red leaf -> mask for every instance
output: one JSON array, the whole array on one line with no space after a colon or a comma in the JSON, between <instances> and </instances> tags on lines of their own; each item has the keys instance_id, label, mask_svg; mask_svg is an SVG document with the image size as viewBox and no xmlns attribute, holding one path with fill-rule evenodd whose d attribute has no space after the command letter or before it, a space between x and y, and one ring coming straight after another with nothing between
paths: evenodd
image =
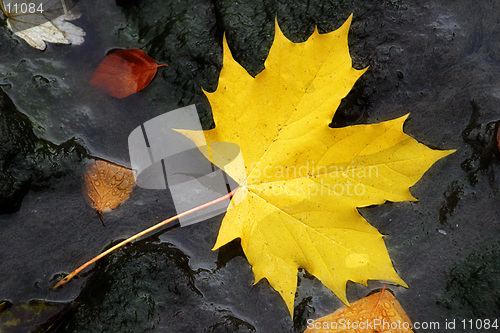
<instances>
[{"instance_id":1,"label":"red leaf","mask_svg":"<svg viewBox=\"0 0 500 333\"><path fill-rule=\"evenodd\" d=\"M93 86L98 88L117 98L124 98L145 88L151 81L157 72L157 68L165 65L159 65L150 57L141 50L137 49L129 49L125 50L118 50L108 54L96 69L89 83Z\"/></svg>"}]
</instances>

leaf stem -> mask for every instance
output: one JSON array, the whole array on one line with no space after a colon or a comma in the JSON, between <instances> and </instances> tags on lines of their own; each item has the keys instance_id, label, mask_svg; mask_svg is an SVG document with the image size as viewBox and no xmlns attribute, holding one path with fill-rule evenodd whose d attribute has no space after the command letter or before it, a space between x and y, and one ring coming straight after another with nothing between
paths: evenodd
<instances>
[{"instance_id":1,"label":"leaf stem","mask_svg":"<svg viewBox=\"0 0 500 333\"><path fill-rule=\"evenodd\" d=\"M66 276L55 285L52 289L55 289L66 284L75 276L84 269L93 263L126 244L161 227L173 221L190 214L215 204L223 201L232 197L239 187L238 187L233 190L227 194L214 200L171 217L149 228L130 237L116 245L103 252L97 256L82 265Z\"/></svg>"},{"instance_id":2,"label":"leaf stem","mask_svg":"<svg viewBox=\"0 0 500 333\"><path fill-rule=\"evenodd\" d=\"M9 16L7 12L5 10L3 4L3 0L0 0L0 8L6 18L9 18Z\"/></svg>"},{"instance_id":3,"label":"leaf stem","mask_svg":"<svg viewBox=\"0 0 500 333\"><path fill-rule=\"evenodd\" d=\"M384 282L383 287L378 298L377 302L371 312L370 317L373 317L374 313L379 305L384 293L386 289L386 282L385 284Z\"/></svg>"}]
</instances>

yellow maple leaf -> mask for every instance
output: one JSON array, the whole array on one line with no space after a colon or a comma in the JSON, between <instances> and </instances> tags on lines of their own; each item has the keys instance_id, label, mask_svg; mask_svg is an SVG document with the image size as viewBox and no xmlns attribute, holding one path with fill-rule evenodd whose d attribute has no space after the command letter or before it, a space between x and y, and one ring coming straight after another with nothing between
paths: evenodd
<instances>
[{"instance_id":1,"label":"yellow maple leaf","mask_svg":"<svg viewBox=\"0 0 500 333\"><path fill-rule=\"evenodd\" d=\"M320 35L316 29L305 43L293 43L287 39L276 24L274 41L262 72L253 78L233 59L225 38L223 42L223 64L217 90L206 94L212 107L215 128L204 132L180 131L197 144L206 157L229 174L240 186L232 200L239 203L228 210L222 222L214 250L238 238L255 275L255 283L264 278L281 294L292 315L297 281L297 268L304 268L319 279L343 301L347 303L345 288L348 280L366 285L368 279L390 281L407 286L394 270L381 234L360 215L357 208L393 201L417 200L408 191L434 162L452 152L432 150L403 133L402 127L407 116L377 124L332 128L328 127L336 109L365 70L352 69L347 40L352 15L341 28L330 33ZM231 142L239 145L246 169L227 167L223 152L217 152L215 142Z\"/></svg>"}]
</instances>

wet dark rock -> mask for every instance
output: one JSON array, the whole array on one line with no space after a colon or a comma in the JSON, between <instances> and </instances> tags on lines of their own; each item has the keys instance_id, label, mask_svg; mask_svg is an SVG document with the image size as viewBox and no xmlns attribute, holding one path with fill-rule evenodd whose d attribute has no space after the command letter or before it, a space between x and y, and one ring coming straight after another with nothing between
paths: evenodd
<instances>
[{"instance_id":1,"label":"wet dark rock","mask_svg":"<svg viewBox=\"0 0 500 333\"><path fill-rule=\"evenodd\" d=\"M254 76L261 72L264 68L264 63L272 43L274 32L274 22L276 14L274 6L268 2L263 0L255 1L215 1L215 6L219 23L223 30L234 59L240 63L248 72L250 75Z\"/></svg>"},{"instance_id":2,"label":"wet dark rock","mask_svg":"<svg viewBox=\"0 0 500 333\"><path fill-rule=\"evenodd\" d=\"M479 119L481 115L480 107L475 101L471 101L471 106L472 112L470 120L467 126L462 132L462 138L472 149L472 155L461 163L462 169L467 173L469 183L474 186L478 180L479 173L486 173L489 177L492 184L495 182L495 178L499 177L492 169L493 165L498 163L498 145L496 141L496 121L492 121L487 123L481 123Z\"/></svg>"},{"instance_id":3,"label":"wet dark rock","mask_svg":"<svg viewBox=\"0 0 500 333\"><path fill-rule=\"evenodd\" d=\"M440 209L439 214L439 219L442 224L446 223L448 217L453 213L459 202L461 198L464 193L463 190L463 186L459 185L458 181L451 184L448 188L444 195L445 200Z\"/></svg>"},{"instance_id":4,"label":"wet dark rock","mask_svg":"<svg viewBox=\"0 0 500 333\"><path fill-rule=\"evenodd\" d=\"M223 34L213 19L215 15L215 7L208 1L180 1L164 2L153 0L134 1L120 2L128 18L137 25L139 40L148 54L160 63L167 63L169 70L162 73L164 79L174 84L175 90L171 91L179 100L179 107L195 103L206 104L201 88L209 91L214 90L217 85L217 78L221 65L222 53L216 36Z\"/></svg>"},{"instance_id":5,"label":"wet dark rock","mask_svg":"<svg viewBox=\"0 0 500 333\"><path fill-rule=\"evenodd\" d=\"M45 140L38 139L33 132L33 126L28 117L18 111L13 103L4 91L0 89L0 213L6 213L16 211L20 207L22 199L30 188L41 188L54 186L54 181L68 174L73 174L79 168L79 164L86 155L86 150L74 139L57 145Z\"/></svg>"},{"instance_id":6,"label":"wet dark rock","mask_svg":"<svg viewBox=\"0 0 500 333\"><path fill-rule=\"evenodd\" d=\"M498 288L498 276L500 276L500 249L498 243L494 243L481 250L481 249L474 251L467 256L465 260L458 263L448 273L448 278L445 291L438 300L439 304L449 309L453 309L461 316L456 319L496 318L500 310L500 291Z\"/></svg>"},{"instance_id":7,"label":"wet dark rock","mask_svg":"<svg viewBox=\"0 0 500 333\"><path fill-rule=\"evenodd\" d=\"M32 300L26 303L15 305L9 302L4 302L0 301L0 332L27 332L42 333L53 332L53 328L57 327L61 322L65 320L69 313L74 310L77 305L75 302L65 303L49 302L41 300Z\"/></svg>"},{"instance_id":8,"label":"wet dark rock","mask_svg":"<svg viewBox=\"0 0 500 333\"><path fill-rule=\"evenodd\" d=\"M181 251L169 244L154 244L141 242L116 253L100 263L96 268L97 272L92 276L76 301L80 304L69 323L58 332L166 332L256 332L254 326L229 309L206 300L196 285L197 273L189 267L188 258Z\"/></svg>"}]
</instances>

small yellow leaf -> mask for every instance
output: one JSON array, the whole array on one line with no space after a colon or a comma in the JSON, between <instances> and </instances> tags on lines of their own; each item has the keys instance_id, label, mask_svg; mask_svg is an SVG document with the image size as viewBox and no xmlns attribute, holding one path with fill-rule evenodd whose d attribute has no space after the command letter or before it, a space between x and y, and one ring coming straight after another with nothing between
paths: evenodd
<instances>
[{"instance_id":1,"label":"small yellow leaf","mask_svg":"<svg viewBox=\"0 0 500 333\"><path fill-rule=\"evenodd\" d=\"M307 328L304 333L384 333L412 333L412 323L403 309L400 304L390 292L386 291L381 291L354 302L349 306L345 306L337 310L331 314L308 323Z\"/></svg>"},{"instance_id":2,"label":"small yellow leaf","mask_svg":"<svg viewBox=\"0 0 500 333\"><path fill-rule=\"evenodd\" d=\"M104 160L95 159L88 162L84 173L84 194L89 200L92 206L100 213L112 210L128 199L135 185L134 171L130 169Z\"/></svg>"},{"instance_id":3,"label":"small yellow leaf","mask_svg":"<svg viewBox=\"0 0 500 333\"><path fill-rule=\"evenodd\" d=\"M416 200L409 190L436 161L453 152L433 150L418 142L402 131L406 116L376 124L329 128L336 109L364 71L352 68L347 39L351 18L337 30L326 34L319 34L316 29L305 43L293 43L287 39L276 23L274 41L262 72L253 78L233 59L225 38L223 42L223 64L216 92L206 94L211 105L216 128L204 132L180 131L194 142L205 156L231 176L240 186L233 198L241 201L227 212L222 222L214 250L239 237L244 252L253 269L256 282L264 278L280 293L292 315L299 268L305 268L347 304L345 289L348 280L365 285L369 279L390 281L407 286L394 270L381 234L360 215L357 208L381 204L388 201ZM215 142L232 142L240 147L245 167L236 169L224 164Z\"/></svg>"},{"instance_id":4,"label":"small yellow leaf","mask_svg":"<svg viewBox=\"0 0 500 333\"><path fill-rule=\"evenodd\" d=\"M32 300L26 303L15 305L5 302L0 302L0 333L21 332L35 332L40 333L51 332L61 321L65 319L70 312L75 309L76 303L73 302L68 304L62 303L50 302L38 300Z\"/></svg>"}]
</instances>

